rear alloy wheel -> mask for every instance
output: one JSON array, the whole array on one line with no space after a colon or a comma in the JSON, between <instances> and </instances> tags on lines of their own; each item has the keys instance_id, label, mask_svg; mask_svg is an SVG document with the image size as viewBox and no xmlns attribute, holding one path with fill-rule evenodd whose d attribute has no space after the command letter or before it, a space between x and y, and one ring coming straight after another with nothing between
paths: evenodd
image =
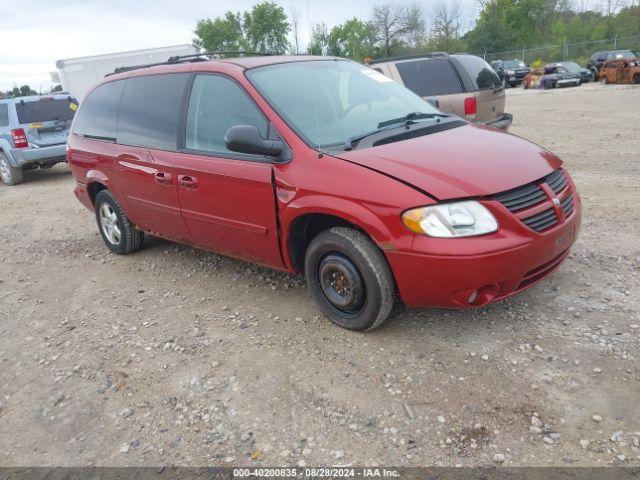
<instances>
[{"instance_id":1,"label":"rear alloy wheel","mask_svg":"<svg viewBox=\"0 0 640 480\"><path fill-rule=\"evenodd\" d=\"M144 233L131 224L117 201L109 190L101 190L96 197L95 204L96 218L101 235L105 243L114 253L121 254L126 254L141 249L144 241Z\"/></svg>"},{"instance_id":2,"label":"rear alloy wheel","mask_svg":"<svg viewBox=\"0 0 640 480\"><path fill-rule=\"evenodd\" d=\"M391 271L383 254L373 242L363 233L349 228L335 227L320 234L312 241L307 250L305 258L305 271L308 284L312 294L326 316L334 323L344 328L357 331L365 331L375 329L385 321L391 312L395 297L395 285Z\"/></svg>"},{"instance_id":3,"label":"rear alloy wheel","mask_svg":"<svg viewBox=\"0 0 640 480\"><path fill-rule=\"evenodd\" d=\"M18 184L23 181L23 173L22 169L16 168L12 166L7 158L4 153L0 152L0 178L5 185L13 186Z\"/></svg>"}]
</instances>

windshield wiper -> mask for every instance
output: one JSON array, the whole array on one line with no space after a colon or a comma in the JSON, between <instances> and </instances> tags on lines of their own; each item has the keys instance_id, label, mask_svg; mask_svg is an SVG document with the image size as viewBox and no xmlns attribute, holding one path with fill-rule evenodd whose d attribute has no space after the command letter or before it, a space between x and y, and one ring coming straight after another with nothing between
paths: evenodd
<instances>
[{"instance_id":1,"label":"windshield wiper","mask_svg":"<svg viewBox=\"0 0 640 480\"><path fill-rule=\"evenodd\" d=\"M404 116L392 119L381 122L378 124L378 128L383 128L389 126L401 124L408 125L418 120L424 119L437 118L444 118L450 116L445 114L438 113L412 112L411 112Z\"/></svg>"},{"instance_id":2,"label":"windshield wiper","mask_svg":"<svg viewBox=\"0 0 640 480\"><path fill-rule=\"evenodd\" d=\"M379 123L376 129L359 135L350 137L345 141L344 146L345 150L352 150L355 144L367 137L384 131L393 129L402 126L407 126L417 122L419 120L437 118L437 119L449 117L450 115L438 113L411 112L405 116L385 121Z\"/></svg>"}]
</instances>

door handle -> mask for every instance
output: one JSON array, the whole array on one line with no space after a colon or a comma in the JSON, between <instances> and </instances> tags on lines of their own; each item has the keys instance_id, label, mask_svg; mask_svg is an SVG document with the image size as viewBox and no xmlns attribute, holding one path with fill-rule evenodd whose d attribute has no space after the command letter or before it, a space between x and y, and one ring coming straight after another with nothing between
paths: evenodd
<instances>
[{"instance_id":1,"label":"door handle","mask_svg":"<svg viewBox=\"0 0 640 480\"><path fill-rule=\"evenodd\" d=\"M180 187L185 188L191 189L195 189L198 187L198 183L196 178L188 175L178 175L178 180Z\"/></svg>"},{"instance_id":2,"label":"door handle","mask_svg":"<svg viewBox=\"0 0 640 480\"><path fill-rule=\"evenodd\" d=\"M172 184L173 176L172 174L164 172L155 172L154 177L156 182L164 185L168 185Z\"/></svg>"}]
</instances>

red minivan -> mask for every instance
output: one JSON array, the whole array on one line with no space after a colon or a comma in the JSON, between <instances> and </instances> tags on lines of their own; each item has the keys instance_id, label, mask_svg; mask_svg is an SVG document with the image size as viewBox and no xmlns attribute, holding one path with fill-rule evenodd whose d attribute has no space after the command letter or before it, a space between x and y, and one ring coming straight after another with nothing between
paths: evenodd
<instances>
[{"instance_id":1,"label":"red minivan","mask_svg":"<svg viewBox=\"0 0 640 480\"><path fill-rule=\"evenodd\" d=\"M327 317L342 327L363 332L380 326L390 314L397 292L407 305L453 308L479 307L514 294L537 283L561 264L577 236L581 219L580 200L573 182L557 156L533 143L489 127L472 125L457 116L444 114L402 86L370 68L340 58L285 56L204 61L202 57L178 59L109 76L88 94L75 117L68 145L68 160L76 180L75 194L96 216L98 228L108 248L121 255L141 249L146 233L294 273L305 273L312 294Z\"/></svg>"}]
</instances>

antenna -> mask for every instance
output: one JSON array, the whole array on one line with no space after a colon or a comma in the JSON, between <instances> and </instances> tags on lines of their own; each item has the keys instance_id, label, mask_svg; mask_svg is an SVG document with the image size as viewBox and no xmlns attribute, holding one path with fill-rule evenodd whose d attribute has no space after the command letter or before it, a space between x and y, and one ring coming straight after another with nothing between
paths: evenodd
<instances>
[{"instance_id":1,"label":"antenna","mask_svg":"<svg viewBox=\"0 0 640 480\"><path fill-rule=\"evenodd\" d=\"M309 36L309 46L312 47L312 37L313 33L312 31L310 17L310 13L309 0L306 0L307 12L307 17ZM309 53L312 53L311 48L309 48Z\"/></svg>"}]
</instances>

